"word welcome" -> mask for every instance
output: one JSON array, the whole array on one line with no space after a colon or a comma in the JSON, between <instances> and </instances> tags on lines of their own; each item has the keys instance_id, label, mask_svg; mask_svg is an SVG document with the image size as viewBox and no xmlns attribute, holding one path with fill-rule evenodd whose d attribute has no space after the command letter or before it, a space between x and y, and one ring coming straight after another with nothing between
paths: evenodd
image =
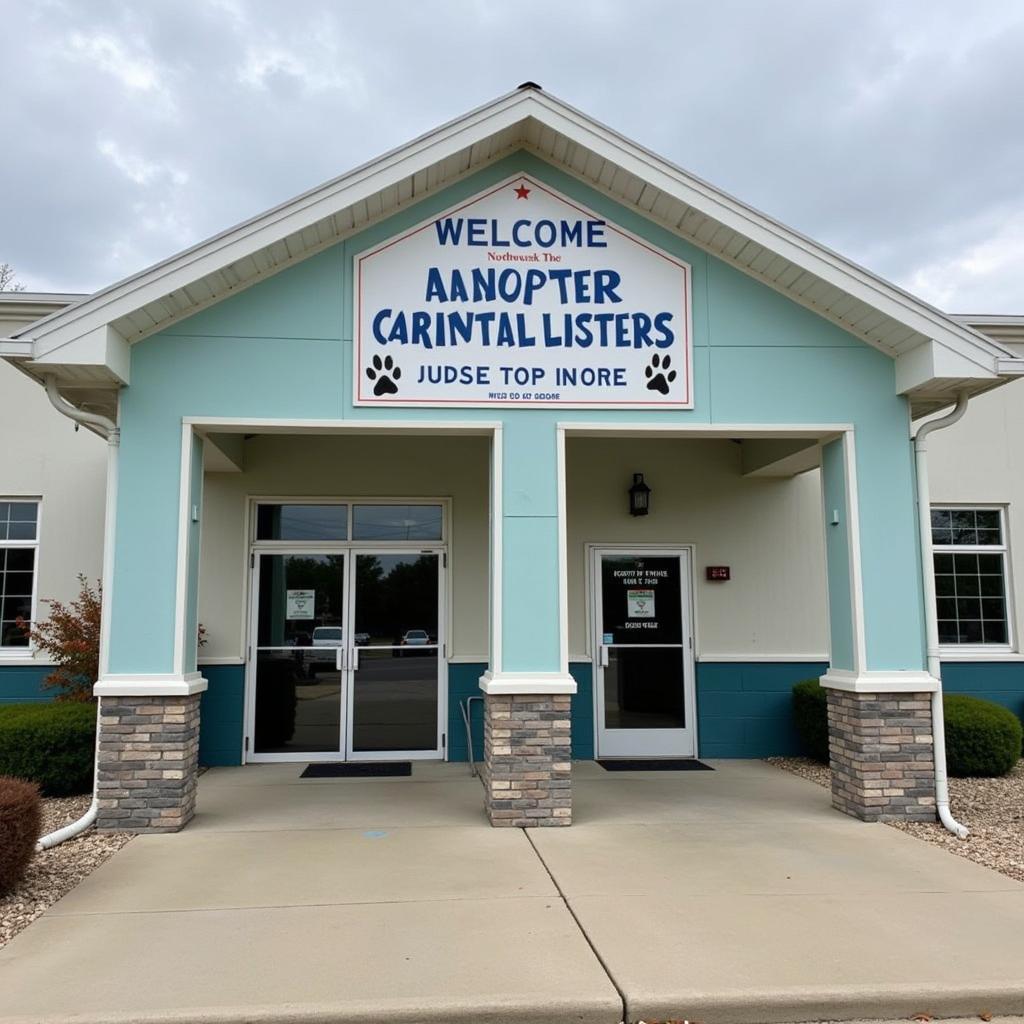
<instances>
[{"instance_id":1,"label":"word welcome","mask_svg":"<svg viewBox=\"0 0 1024 1024\"><path fill-rule=\"evenodd\" d=\"M460 218L442 218L434 223L438 241L442 246L465 244L471 246L505 248L512 246L523 248L535 247L546 249L556 247L607 248L604 232L605 222L598 220L557 220L543 219L536 221L525 218L515 220L507 234L503 232L498 218Z\"/></svg>"}]
</instances>

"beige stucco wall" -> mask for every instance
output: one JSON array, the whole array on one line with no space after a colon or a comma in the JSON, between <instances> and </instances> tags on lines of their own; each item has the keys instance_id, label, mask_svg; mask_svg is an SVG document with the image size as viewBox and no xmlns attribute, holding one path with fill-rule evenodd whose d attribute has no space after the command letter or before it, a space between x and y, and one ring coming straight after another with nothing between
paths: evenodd
<instances>
[{"instance_id":1,"label":"beige stucco wall","mask_svg":"<svg viewBox=\"0 0 1024 1024\"><path fill-rule=\"evenodd\" d=\"M1024 610L1024 508L1024 381L1017 381L971 400L964 418L956 424L930 436L928 460L932 504L1005 505L1013 599L1014 647L1019 652Z\"/></svg>"},{"instance_id":2,"label":"beige stucco wall","mask_svg":"<svg viewBox=\"0 0 1024 1024\"><path fill-rule=\"evenodd\" d=\"M301 437L257 436L244 441L244 473L208 473L205 478L200 575L200 620L208 629L208 642L199 660L238 659L242 655L245 614L243 594L247 588L247 496L418 497L451 498L450 553L451 579L450 656L467 660L486 661L488 648L488 556L489 437L327 436L309 435Z\"/></svg>"},{"instance_id":3,"label":"beige stucco wall","mask_svg":"<svg viewBox=\"0 0 1024 1024\"><path fill-rule=\"evenodd\" d=\"M78 595L77 573L84 573L94 582L102 572L103 525L106 455L106 442L85 429L76 432L72 423L53 409L42 388L6 362L0 361L0 438L0 498L41 498L40 539L37 580L37 618L48 614L47 598L68 600ZM0 665L21 664L29 660L21 653L13 657L0 652Z\"/></svg>"},{"instance_id":4,"label":"beige stucco wall","mask_svg":"<svg viewBox=\"0 0 1024 1024\"><path fill-rule=\"evenodd\" d=\"M567 456L570 652L573 659L587 658L585 544L655 543L696 545L697 654L704 657L824 657L828 645L819 477L816 471L791 479L747 479L740 474L740 445L727 441L569 439ZM208 473L205 484L199 614L210 635L201 660L241 658L244 642L247 555L246 496L448 497L452 500L451 557L451 652L456 659L487 660L489 440L485 438L335 437L256 437L245 441L244 473ZM628 516L626 493L633 471L643 471L654 490L652 515L639 520ZM707 564L729 564L733 579L725 584L707 584L702 578Z\"/></svg>"},{"instance_id":5,"label":"beige stucco wall","mask_svg":"<svg viewBox=\"0 0 1024 1024\"><path fill-rule=\"evenodd\" d=\"M695 544L696 649L698 657L825 657L828 647L823 533L819 474L816 470L788 479L742 477L740 467L741 445L730 440L628 439L569 438L567 462L570 653L575 657L588 655L585 544ZM629 516L627 494L634 472L642 472L653 492L651 515L636 518ZM706 565L729 565L731 581L712 584L704 580Z\"/></svg>"}]
</instances>

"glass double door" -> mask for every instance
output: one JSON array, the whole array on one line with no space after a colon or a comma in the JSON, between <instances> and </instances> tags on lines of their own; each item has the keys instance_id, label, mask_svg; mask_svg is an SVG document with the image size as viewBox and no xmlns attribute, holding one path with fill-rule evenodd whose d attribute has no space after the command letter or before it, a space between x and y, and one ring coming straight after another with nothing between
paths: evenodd
<instances>
[{"instance_id":1,"label":"glass double door","mask_svg":"<svg viewBox=\"0 0 1024 1024\"><path fill-rule=\"evenodd\" d=\"M684 550L600 550L593 550L591 572L594 587L595 677L598 757L695 757L693 658L692 654L689 552Z\"/></svg>"},{"instance_id":2,"label":"glass double door","mask_svg":"<svg viewBox=\"0 0 1024 1024\"><path fill-rule=\"evenodd\" d=\"M317 761L410 759L443 757L440 690L443 655L442 553L438 550L347 550L328 551L256 551L253 561L252 638L248 668L247 761Z\"/></svg>"}]
</instances>

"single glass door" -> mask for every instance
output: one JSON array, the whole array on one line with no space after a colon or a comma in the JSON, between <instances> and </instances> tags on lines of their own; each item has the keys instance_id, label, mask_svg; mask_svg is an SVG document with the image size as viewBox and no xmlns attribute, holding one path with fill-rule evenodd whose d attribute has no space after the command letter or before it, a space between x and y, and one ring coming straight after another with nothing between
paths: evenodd
<instances>
[{"instance_id":1,"label":"single glass door","mask_svg":"<svg viewBox=\"0 0 1024 1024\"><path fill-rule=\"evenodd\" d=\"M259 553L254 568L256 637L249 671L255 673L250 685L252 726L250 760L336 760L343 756L346 581L346 554L277 553Z\"/></svg>"},{"instance_id":2,"label":"single glass door","mask_svg":"<svg viewBox=\"0 0 1024 1024\"><path fill-rule=\"evenodd\" d=\"M439 698L443 652L441 553L436 551L355 552L353 575L351 677L348 716L349 724L348 755L351 760L372 760L392 758L415 759L443 756Z\"/></svg>"},{"instance_id":3,"label":"single glass door","mask_svg":"<svg viewBox=\"0 0 1024 1024\"><path fill-rule=\"evenodd\" d=\"M595 550L592 565L596 637L595 680L598 721L597 740L599 757L622 757L695 756L693 664L691 642L688 552L667 550L635 551Z\"/></svg>"}]
</instances>

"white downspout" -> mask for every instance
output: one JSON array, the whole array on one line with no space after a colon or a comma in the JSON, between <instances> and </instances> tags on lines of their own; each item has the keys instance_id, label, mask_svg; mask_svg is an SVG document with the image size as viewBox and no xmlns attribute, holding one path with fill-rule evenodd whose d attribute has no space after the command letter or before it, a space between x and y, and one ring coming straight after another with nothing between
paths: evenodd
<instances>
[{"instance_id":1,"label":"white downspout","mask_svg":"<svg viewBox=\"0 0 1024 1024\"><path fill-rule=\"evenodd\" d=\"M926 439L930 433L952 425L962 418L968 407L968 393L962 390L958 395L954 409L943 417L924 423L914 435L914 444L922 571L924 594L928 673L940 683L931 698L934 767L937 811L942 825L960 839L966 839L970 830L953 818L949 806L949 794L946 759L943 700L932 541Z\"/></svg>"},{"instance_id":2,"label":"white downspout","mask_svg":"<svg viewBox=\"0 0 1024 1024\"><path fill-rule=\"evenodd\" d=\"M103 601L101 625L101 658L105 658L109 646L106 642L109 626L109 592L112 576L116 506L118 486L118 455L120 432L117 424L103 416L79 410L59 396L55 379L49 375L45 379L46 392L51 402L57 410L77 423L96 427L102 431L107 441L107 464L103 566ZM36 849L40 851L51 848L81 833L94 824L98 813L98 787L100 720L100 702L97 698L96 741L92 800L85 814L74 822L39 839Z\"/></svg>"}]
</instances>

